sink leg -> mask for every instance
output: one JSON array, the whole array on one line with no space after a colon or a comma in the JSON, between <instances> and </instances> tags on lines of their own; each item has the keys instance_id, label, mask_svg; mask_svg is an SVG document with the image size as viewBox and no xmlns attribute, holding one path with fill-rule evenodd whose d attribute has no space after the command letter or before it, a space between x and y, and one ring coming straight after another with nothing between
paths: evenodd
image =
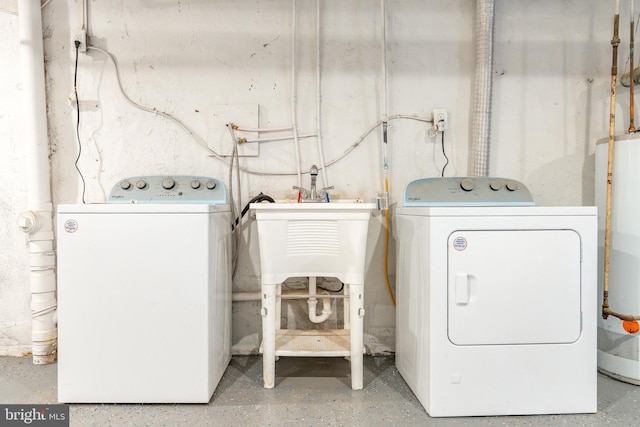
<instances>
[{"instance_id":1,"label":"sink leg","mask_svg":"<svg viewBox=\"0 0 640 427\"><path fill-rule=\"evenodd\" d=\"M363 329L364 307L364 288L363 284L349 284L350 304L350 336L351 346L350 350L351 356L350 364L351 368L352 390L359 390L363 388Z\"/></svg>"},{"instance_id":2,"label":"sink leg","mask_svg":"<svg viewBox=\"0 0 640 427\"><path fill-rule=\"evenodd\" d=\"M276 320L276 285L267 285L263 284L261 287L262 291L262 308L261 312L262 316L263 352L263 376L265 388L273 388L275 381L275 338Z\"/></svg>"},{"instance_id":3,"label":"sink leg","mask_svg":"<svg viewBox=\"0 0 640 427\"><path fill-rule=\"evenodd\" d=\"M344 322L344 329L350 329L350 306L349 291L349 287L350 285L345 283L343 292L344 296L343 302Z\"/></svg>"}]
</instances>

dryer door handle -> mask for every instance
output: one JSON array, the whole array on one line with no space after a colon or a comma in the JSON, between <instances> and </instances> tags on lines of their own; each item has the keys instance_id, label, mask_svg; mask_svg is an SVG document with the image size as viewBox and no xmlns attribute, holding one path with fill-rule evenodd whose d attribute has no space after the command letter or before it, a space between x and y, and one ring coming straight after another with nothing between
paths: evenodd
<instances>
[{"instance_id":1,"label":"dryer door handle","mask_svg":"<svg viewBox=\"0 0 640 427\"><path fill-rule=\"evenodd\" d=\"M455 273L455 303L458 304L465 305L469 303L469 276L465 273Z\"/></svg>"}]
</instances>

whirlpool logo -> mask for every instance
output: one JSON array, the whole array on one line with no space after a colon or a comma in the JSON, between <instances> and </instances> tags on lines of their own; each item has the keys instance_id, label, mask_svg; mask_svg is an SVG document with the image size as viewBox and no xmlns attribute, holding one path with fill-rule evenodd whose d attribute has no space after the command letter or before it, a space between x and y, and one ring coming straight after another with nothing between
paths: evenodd
<instances>
[{"instance_id":1,"label":"whirlpool logo","mask_svg":"<svg viewBox=\"0 0 640 427\"><path fill-rule=\"evenodd\" d=\"M0 426L18 426L22 425L54 427L69 427L69 406L65 404L57 404L55 405L0 405Z\"/></svg>"}]
</instances>

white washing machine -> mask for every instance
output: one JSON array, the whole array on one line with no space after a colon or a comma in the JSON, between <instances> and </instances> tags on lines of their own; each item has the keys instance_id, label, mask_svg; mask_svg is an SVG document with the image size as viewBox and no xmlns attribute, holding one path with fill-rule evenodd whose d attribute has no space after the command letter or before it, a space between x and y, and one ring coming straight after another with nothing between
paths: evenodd
<instances>
[{"instance_id":1,"label":"white washing machine","mask_svg":"<svg viewBox=\"0 0 640 427\"><path fill-rule=\"evenodd\" d=\"M190 176L166 177L149 176L121 180L112 190L107 204L59 205L57 209L58 297L58 398L59 402L148 403L205 403L209 401L230 360L231 338L231 215L224 184L216 179Z\"/></svg>"},{"instance_id":2,"label":"white washing machine","mask_svg":"<svg viewBox=\"0 0 640 427\"><path fill-rule=\"evenodd\" d=\"M592 413L597 411L596 325L596 270L597 220L595 207L536 207L526 187L519 182L495 178L436 178L413 181L406 186L403 207L397 208L395 217L397 244L397 317L396 366L403 377L431 417L578 413Z\"/></svg>"}]
</instances>

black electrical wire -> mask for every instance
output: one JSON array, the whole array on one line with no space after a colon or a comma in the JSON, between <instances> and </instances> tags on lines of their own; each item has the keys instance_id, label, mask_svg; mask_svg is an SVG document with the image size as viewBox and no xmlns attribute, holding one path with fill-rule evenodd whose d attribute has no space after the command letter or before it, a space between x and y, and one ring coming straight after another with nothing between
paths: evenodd
<instances>
[{"instance_id":1,"label":"black electrical wire","mask_svg":"<svg viewBox=\"0 0 640 427\"><path fill-rule=\"evenodd\" d=\"M443 154L446 160L446 162L442 169L441 173L441 177L444 177L445 170L447 166L449 163L449 159L446 154L445 150L444 129L441 133L442 149Z\"/></svg>"},{"instance_id":2,"label":"black electrical wire","mask_svg":"<svg viewBox=\"0 0 640 427\"><path fill-rule=\"evenodd\" d=\"M82 173L78 167L78 163L81 156L82 150L82 146L80 138L79 130L80 122L80 109L77 88L78 61L79 53L80 41L75 41L75 54L74 84L73 91L74 89L75 102L77 111L76 130L76 134L78 145L78 153L77 157L75 161L75 167L78 172L80 177L82 181L82 201L84 205L86 203L85 198L86 187L86 183Z\"/></svg>"},{"instance_id":3,"label":"black electrical wire","mask_svg":"<svg viewBox=\"0 0 640 427\"><path fill-rule=\"evenodd\" d=\"M264 202L262 201L267 201L271 203L275 203L275 200L271 197L267 195L266 195L261 192L261 193L253 198L246 204L241 213L240 217L236 217L235 220L234 226L233 228L238 225L240 221L246 214L249 210L250 208L250 204L255 203Z\"/></svg>"},{"instance_id":4,"label":"black electrical wire","mask_svg":"<svg viewBox=\"0 0 640 427\"><path fill-rule=\"evenodd\" d=\"M344 284L345 283L341 282L341 286L339 289L335 290L328 289L324 287L317 285L316 287L319 289L326 290L324 291L331 292L335 292L333 293L341 292L344 288Z\"/></svg>"}]
</instances>

